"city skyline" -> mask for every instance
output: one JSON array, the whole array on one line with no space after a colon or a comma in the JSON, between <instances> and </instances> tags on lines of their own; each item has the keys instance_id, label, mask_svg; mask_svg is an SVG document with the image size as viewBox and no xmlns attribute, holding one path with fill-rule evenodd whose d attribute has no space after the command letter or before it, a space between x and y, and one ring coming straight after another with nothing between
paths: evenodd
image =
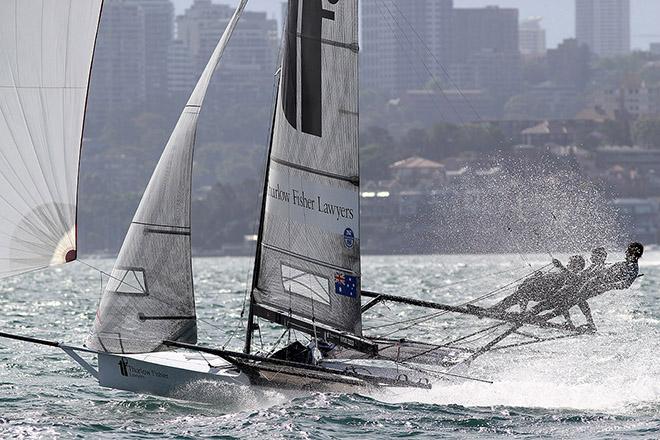
<instances>
[{"instance_id":1,"label":"city skyline","mask_svg":"<svg viewBox=\"0 0 660 440\"><path fill-rule=\"evenodd\" d=\"M554 48L565 39L575 37L575 0L454 0L455 7L463 8L470 7L484 7L490 5L496 5L502 7L514 7L519 9L519 16L521 20L530 17L539 16L543 18L542 25L547 31L547 48ZM657 31L657 22L660 17L660 2L650 2L646 0L631 0L631 39L632 49L648 50L651 42L660 42L660 31ZM248 4L248 9L268 12L269 16L280 19L281 9L280 0L251 0ZM178 15L195 0L173 0ZM213 0L214 2L235 5L238 0Z\"/></svg>"}]
</instances>

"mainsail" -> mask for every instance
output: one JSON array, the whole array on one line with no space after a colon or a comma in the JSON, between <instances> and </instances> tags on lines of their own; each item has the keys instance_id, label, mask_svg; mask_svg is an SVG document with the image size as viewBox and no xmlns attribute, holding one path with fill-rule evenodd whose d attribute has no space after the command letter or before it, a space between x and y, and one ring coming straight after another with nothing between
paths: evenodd
<instances>
[{"instance_id":1,"label":"mainsail","mask_svg":"<svg viewBox=\"0 0 660 440\"><path fill-rule=\"evenodd\" d=\"M102 4L102 0L1 0L0 5L0 186L2 190L0 197L0 277L5 277L75 260L77 255L76 225L79 163L85 110L91 66Z\"/></svg>"},{"instance_id":2,"label":"mainsail","mask_svg":"<svg viewBox=\"0 0 660 440\"><path fill-rule=\"evenodd\" d=\"M247 0L243 0L238 7L199 80L168 142L144 194L119 254L99 307L93 331L87 342L88 346L97 350L116 353L152 352L161 349L165 340L195 343L197 339L197 330L192 272L190 216L193 155L198 116L211 78L245 7Z\"/></svg>"},{"instance_id":3,"label":"mainsail","mask_svg":"<svg viewBox=\"0 0 660 440\"><path fill-rule=\"evenodd\" d=\"M357 336L361 336L360 279L358 120L358 0L290 0L283 47L283 59L268 164L252 294L252 310L256 316L280 323L290 318L300 318Z\"/></svg>"}]
</instances>

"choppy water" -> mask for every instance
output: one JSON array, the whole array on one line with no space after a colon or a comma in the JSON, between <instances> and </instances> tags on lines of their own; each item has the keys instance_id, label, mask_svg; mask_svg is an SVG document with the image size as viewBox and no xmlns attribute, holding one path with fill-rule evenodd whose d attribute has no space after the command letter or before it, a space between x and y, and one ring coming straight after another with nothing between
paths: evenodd
<instances>
[{"instance_id":1,"label":"choppy water","mask_svg":"<svg viewBox=\"0 0 660 440\"><path fill-rule=\"evenodd\" d=\"M471 382L445 382L428 391L404 390L367 395L302 394L206 387L197 396L210 403L194 403L103 389L61 353L51 349L0 341L0 438L259 438L403 438L557 438L578 439L660 438L660 309L659 300L660 253L648 253L642 262L643 276L635 289L624 293L609 293L593 303L599 334L492 353L480 359L468 370L470 375L493 380L493 385ZM14 332L80 344L88 332L99 297L99 274L79 264L13 279L0 283L0 328ZM523 263L518 256L422 256L418 257L366 257L364 263L364 287L457 303L461 303L521 275L518 271L491 278L481 278L484 274L517 268ZM220 258L195 260L196 287L203 342L223 344L237 327L251 259ZM533 264L544 264L549 257L533 256L526 259ZM96 260L92 263L108 271L112 261ZM443 286L468 278L480 279L439 290ZM409 329L433 339L433 331ZM237 333L233 344L240 346L242 335ZM376 309L374 317L384 322ZM407 317L405 309L398 317Z\"/></svg>"}]
</instances>

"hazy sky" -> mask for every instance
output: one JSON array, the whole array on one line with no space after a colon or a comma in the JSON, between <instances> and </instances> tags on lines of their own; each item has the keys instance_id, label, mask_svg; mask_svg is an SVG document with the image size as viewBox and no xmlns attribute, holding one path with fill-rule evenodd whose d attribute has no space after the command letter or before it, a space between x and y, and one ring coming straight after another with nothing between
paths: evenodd
<instances>
[{"instance_id":1,"label":"hazy sky","mask_svg":"<svg viewBox=\"0 0 660 440\"><path fill-rule=\"evenodd\" d=\"M543 25L547 31L548 47L554 47L565 38L573 37L575 33L574 28L574 0L454 0L455 7L481 7L489 5L496 5L504 7L517 7L520 11L520 17L539 16L543 17ZM660 42L660 0L631 0L632 14L632 42L634 48L647 49L650 42ZM281 8L281 0L250 0L248 8L254 10L267 10L271 16L279 19ZM179 14L186 7L191 4L193 0L173 0ZM237 0L213 0L218 3L237 4Z\"/></svg>"}]
</instances>

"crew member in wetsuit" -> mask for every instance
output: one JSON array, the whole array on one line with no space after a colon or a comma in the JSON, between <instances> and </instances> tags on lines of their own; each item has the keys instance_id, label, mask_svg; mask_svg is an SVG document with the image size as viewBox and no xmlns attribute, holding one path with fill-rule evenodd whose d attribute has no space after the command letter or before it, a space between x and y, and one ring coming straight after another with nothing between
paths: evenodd
<instances>
[{"instance_id":1,"label":"crew member in wetsuit","mask_svg":"<svg viewBox=\"0 0 660 440\"><path fill-rule=\"evenodd\" d=\"M578 291L568 290L561 292L554 301L548 301L540 303L531 310L531 314L537 314L549 310L554 310L553 312L543 316L543 318L551 319L562 314L568 316L567 323L569 327L574 328L570 319L569 309L577 305L587 320L587 325L578 328L583 331L595 332L596 328L587 300L612 290L624 290L629 288L638 276L639 272L638 260L642 257L644 249L642 244L635 242L629 245L626 251L626 257L624 261L616 263L596 273L582 284Z\"/></svg>"},{"instance_id":2,"label":"crew member in wetsuit","mask_svg":"<svg viewBox=\"0 0 660 440\"><path fill-rule=\"evenodd\" d=\"M550 300L558 290L568 282L574 279L580 271L583 271L585 264L584 258L578 255L573 255L569 260L568 266L564 267L562 263L557 259L553 259L553 265L559 269L559 272L555 272L544 274L539 271L535 272L532 276L522 282L515 292L505 298L499 303L491 307L491 310L502 312L507 310L517 304L520 306L520 311L525 312L530 301L540 302Z\"/></svg>"},{"instance_id":3,"label":"crew member in wetsuit","mask_svg":"<svg viewBox=\"0 0 660 440\"><path fill-rule=\"evenodd\" d=\"M540 302L532 309L532 313L541 313L546 310L552 310L575 299L578 292L587 281L593 277L599 275L605 268L605 262L608 255L604 247L599 247L592 250L590 259L591 263L589 267L583 270L578 274L569 275L565 283L556 293L553 297L549 297L545 300ZM575 328L571 319L570 314L568 309L562 308L563 314L567 325L571 328Z\"/></svg>"},{"instance_id":4,"label":"crew member in wetsuit","mask_svg":"<svg viewBox=\"0 0 660 440\"><path fill-rule=\"evenodd\" d=\"M590 258L591 265L585 269L580 275L585 281L594 276L598 275L605 268L605 264L607 257L607 250L603 247L598 247L593 249Z\"/></svg>"}]
</instances>

